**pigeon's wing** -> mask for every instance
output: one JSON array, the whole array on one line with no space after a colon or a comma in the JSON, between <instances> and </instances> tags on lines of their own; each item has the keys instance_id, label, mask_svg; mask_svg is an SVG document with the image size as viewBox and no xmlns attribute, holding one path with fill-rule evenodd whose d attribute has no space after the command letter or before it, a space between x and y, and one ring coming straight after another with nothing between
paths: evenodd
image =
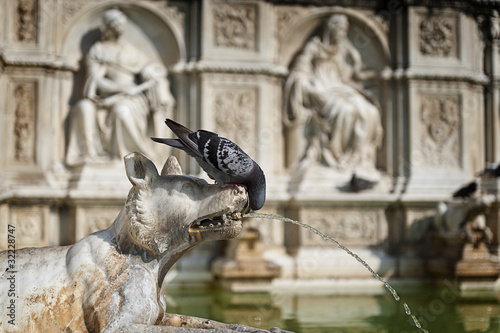
<instances>
[{"instance_id":1,"label":"pigeon's wing","mask_svg":"<svg viewBox=\"0 0 500 333\"><path fill-rule=\"evenodd\" d=\"M233 142L225 138L219 137L220 139L218 146L217 152L217 156L218 168L228 174L233 175L239 177L244 177L251 173L253 169L254 165L254 161L238 146Z\"/></svg>"},{"instance_id":2,"label":"pigeon's wing","mask_svg":"<svg viewBox=\"0 0 500 333\"><path fill-rule=\"evenodd\" d=\"M253 160L239 147L235 143L212 132L204 130L199 130L194 132L183 126L167 118L166 124L179 138L178 140L172 139L162 139L154 141L165 143L177 148L182 149L192 156L206 163L200 163L201 167L213 178L225 182L229 180L234 183L240 181L252 172L254 164Z\"/></svg>"},{"instance_id":3,"label":"pigeon's wing","mask_svg":"<svg viewBox=\"0 0 500 333\"><path fill-rule=\"evenodd\" d=\"M199 150L205 160L216 169L225 174L238 177L244 176L250 172L251 172L253 165L253 160L234 143L229 140L209 131L200 130L195 133L199 146Z\"/></svg>"}]
</instances>

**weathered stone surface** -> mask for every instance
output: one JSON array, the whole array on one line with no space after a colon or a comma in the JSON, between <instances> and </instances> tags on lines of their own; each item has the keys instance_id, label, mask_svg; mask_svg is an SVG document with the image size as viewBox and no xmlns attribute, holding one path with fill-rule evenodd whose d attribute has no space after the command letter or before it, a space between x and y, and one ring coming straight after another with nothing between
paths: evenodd
<instances>
[{"instance_id":1,"label":"weathered stone surface","mask_svg":"<svg viewBox=\"0 0 500 333\"><path fill-rule=\"evenodd\" d=\"M4 332L125 332L210 332L216 328L227 333L253 329L239 325L228 325L204 319L168 314L164 315L164 294L159 292L167 271L190 248L204 241L228 239L236 237L242 229L241 216L247 206L248 196L244 187L211 185L200 179L182 176L176 158L168 159L164 170L170 174L159 175L153 163L142 154L132 153L125 157L125 169L132 186L124 207L110 227L90 234L72 246L16 249L13 262L8 260L10 252L6 251L0 252L2 274L0 281L0 304L6 309L14 304L13 317L4 311L0 316L0 324Z\"/></svg>"},{"instance_id":2,"label":"weathered stone surface","mask_svg":"<svg viewBox=\"0 0 500 333\"><path fill-rule=\"evenodd\" d=\"M414 1L406 5L396 2L349 1L337 6L328 1L206 0L202 1L60 0L5 0L0 14L0 144L3 149L0 160L0 248L6 248L7 225L17 224L18 216L25 216L18 244L34 246L69 244L84 237L95 226L112 224L111 213L120 209L129 185L123 174L123 164L112 162L134 146L158 164L171 152L161 145L148 145L148 135L165 128L162 118L167 114L156 107L151 94L143 93L141 113L116 126L105 122L108 133L95 142L102 150L96 159L77 158L68 164L68 154L93 135L88 129L75 141L75 129L83 132L81 122L74 126L75 111L89 96L84 94L91 70L87 64L93 46L105 44L101 38L103 16L114 7L128 18L116 46L132 45L144 66L153 65L162 83L161 96L168 96L167 83L175 104L167 113L191 129L203 128L221 133L242 146L262 166L268 180L267 210L297 218L315 218L327 210L324 228L363 250L375 247L390 267L395 262L394 276L421 275L426 270L415 254L430 248L413 244L410 238L416 213L433 208L487 165L500 160L500 87L500 28L497 4L484 2L442 1L439 8L428 2ZM255 222L265 243L264 257L281 266L282 278L293 279L300 262L295 255L309 252L319 244L280 222ZM174 269L179 284L185 276L208 284L211 279L208 266L210 256L200 250L184 272L181 264ZM493 235L491 248L498 249L500 242L500 220L496 201L485 220ZM353 172L378 184L369 190L354 192L346 191ZM177 156L188 174L201 176L198 164L183 154ZM112 134L113 129L122 129L141 128L140 144L130 142L135 135ZM145 82L140 70L128 74L136 88ZM357 272L349 265L339 266L333 261L327 271ZM311 45L317 48L314 63L303 60ZM86 219L102 208L103 214L87 226ZM343 223L327 212L332 207L342 213ZM113 150L104 138L114 138L122 149ZM104 67L128 63L124 58L110 60ZM104 120L113 118L113 107L103 108ZM344 95L324 93L334 86L348 93ZM500 184L492 180L489 192L497 194ZM327 25L332 17L349 25ZM117 98L122 102L132 100L122 94ZM364 217L368 220L365 229L359 228ZM121 57L122 51L107 52ZM197 261L199 269L196 274L193 263Z\"/></svg>"}]
</instances>

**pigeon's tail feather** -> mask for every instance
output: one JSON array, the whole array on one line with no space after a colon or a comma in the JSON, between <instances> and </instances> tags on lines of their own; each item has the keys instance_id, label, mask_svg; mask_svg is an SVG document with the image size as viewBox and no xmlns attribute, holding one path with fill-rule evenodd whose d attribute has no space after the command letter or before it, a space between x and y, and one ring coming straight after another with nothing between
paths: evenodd
<instances>
[{"instance_id":1,"label":"pigeon's tail feather","mask_svg":"<svg viewBox=\"0 0 500 333\"><path fill-rule=\"evenodd\" d=\"M174 148L185 149L185 147L181 141L177 139L161 138L159 138L151 137L152 140L156 142L168 145L174 147Z\"/></svg>"},{"instance_id":2,"label":"pigeon's tail feather","mask_svg":"<svg viewBox=\"0 0 500 333\"><path fill-rule=\"evenodd\" d=\"M194 132L190 130L190 129L172 120L167 118L165 121L166 124L177 136L182 137L186 137L190 134Z\"/></svg>"},{"instance_id":3,"label":"pigeon's tail feather","mask_svg":"<svg viewBox=\"0 0 500 333\"><path fill-rule=\"evenodd\" d=\"M199 146L196 140L196 135L188 128L170 119L166 119L165 122L172 132L178 136L180 141L183 143L186 153L190 148L191 152L190 155L195 156L202 156L199 150Z\"/></svg>"}]
</instances>

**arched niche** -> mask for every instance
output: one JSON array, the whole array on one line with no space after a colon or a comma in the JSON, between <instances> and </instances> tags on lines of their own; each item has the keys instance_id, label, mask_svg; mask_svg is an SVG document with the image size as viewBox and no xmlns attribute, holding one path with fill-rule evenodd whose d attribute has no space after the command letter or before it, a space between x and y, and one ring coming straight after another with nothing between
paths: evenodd
<instances>
[{"instance_id":1,"label":"arched niche","mask_svg":"<svg viewBox=\"0 0 500 333\"><path fill-rule=\"evenodd\" d=\"M164 15L144 5L131 3L109 3L105 5L89 6L79 12L69 25L63 37L60 47L62 56L69 61L78 63L78 69L74 76L72 94L68 101L71 106L80 98L85 78L85 70L83 60L90 47L100 38L100 29L105 11L114 7L125 13L128 19L123 38L137 47L153 61L159 62L169 68L184 58L186 53L184 40L180 29Z\"/></svg>"},{"instance_id":2,"label":"arched niche","mask_svg":"<svg viewBox=\"0 0 500 333\"><path fill-rule=\"evenodd\" d=\"M375 20L368 17L365 13L361 13L355 10L338 7L332 10L326 10L316 11L304 15L300 15L290 20L286 27L286 32L283 36L279 53L280 53L279 60L282 66L289 67L298 53L301 51L308 39L315 35L320 34L327 19L334 14L343 14L347 16L349 20L349 28L348 37L362 55L365 67L378 70L381 70L390 65L390 54L387 34L383 31Z\"/></svg>"},{"instance_id":3,"label":"arched niche","mask_svg":"<svg viewBox=\"0 0 500 333\"><path fill-rule=\"evenodd\" d=\"M316 36L322 39L326 21L333 15L338 14L345 15L349 22L347 37L360 54L363 70L371 70L379 74L371 78L359 83L364 96L379 109L382 129L386 132L391 130L387 128L388 86L382 82L387 79L387 71L390 67L390 53L387 34L376 20L365 12L336 7L328 10L314 10L291 18L286 25L279 51L279 60L281 65L292 70L298 56L304 49L309 40ZM304 144L303 131L300 127L293 130L285 130L286 154L285 159L287 168L293 167L300 157L293 151L297 150L301 151ZM387 169L387 151L385 136L383 134L382 141L376 152L375 167L382 170ZM287 99L286 89L284 84L284 98ZM283 106L288 103L284 99Z\"/></svg>"}]
</instances>

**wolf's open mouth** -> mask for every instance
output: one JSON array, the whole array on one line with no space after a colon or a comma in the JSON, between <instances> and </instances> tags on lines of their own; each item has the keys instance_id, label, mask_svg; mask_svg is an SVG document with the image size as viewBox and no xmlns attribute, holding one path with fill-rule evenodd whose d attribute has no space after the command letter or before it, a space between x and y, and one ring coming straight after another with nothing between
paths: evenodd
<instances>
[{"instance_id":1,"label":"wolf's open mouth","mask_svg":"<svg viewBox=\"0 0 500 333\"><path fill-rule=\"evenodd\" d=\"M242 214L239 212L229 212L224 214L220 215L211 216L203 218L191 224L190 229L194 230L215 229L223 227L227 227L231 225L234 221L242 219Z\"/></svg>"}]
</instances>

